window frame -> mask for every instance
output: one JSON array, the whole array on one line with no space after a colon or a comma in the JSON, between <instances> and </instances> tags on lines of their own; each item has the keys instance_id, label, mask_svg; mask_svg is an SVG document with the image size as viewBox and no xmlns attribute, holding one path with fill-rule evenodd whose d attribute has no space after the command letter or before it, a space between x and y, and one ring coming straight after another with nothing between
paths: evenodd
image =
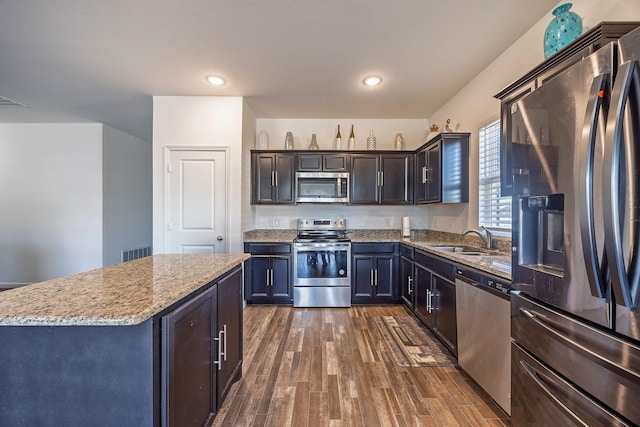
<instances>
[{"instance_id":1,"label":"window frame","mask_svg":"<svg viewBox=\"0 0 640 427\"><path fill-rule=\"evenodd\" d=\"M481 124L478 131L478 225L500 232L510 233L512 229L512 204L511 197L500 197L500 190L501 183L500 176L500 170L501 166L500 157L501 122L499 117L485 121ZM491 139L489 148L485 147L487 137ZM498 211L502 211L507 215L497 216Z\"/></svg>"}]
</instances>

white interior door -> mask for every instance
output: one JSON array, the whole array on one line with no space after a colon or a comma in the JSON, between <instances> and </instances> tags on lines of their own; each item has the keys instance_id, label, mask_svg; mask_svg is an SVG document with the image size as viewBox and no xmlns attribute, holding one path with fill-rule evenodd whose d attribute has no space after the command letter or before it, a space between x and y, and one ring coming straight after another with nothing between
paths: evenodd
<instances>
[{"instance_id":1,"label":"white interior door","mask_svg":"<svg viewBox=\"0 0 640 427\"><path fill-rule=\"evenodd\" d=\"M169 253L193 254L206 253L226 253L226 215L227 205L226 182L226 152L209 150L170 150L169 155L168 173L167 248Z\"/></svg>"}]
</instances>

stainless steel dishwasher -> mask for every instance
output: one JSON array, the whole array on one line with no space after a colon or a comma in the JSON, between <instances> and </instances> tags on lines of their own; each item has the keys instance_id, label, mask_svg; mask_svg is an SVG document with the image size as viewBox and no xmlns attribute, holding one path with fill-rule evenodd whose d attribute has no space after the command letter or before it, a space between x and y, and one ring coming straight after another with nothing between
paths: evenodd
<instances>
[{"instance_id":1,"label":"stainless steel dishwasher","mask_svg":"<svg viewBox=\"0 0 640 427\"><path fill-rule=\"evenodd\" d=\"M511 387L510 310L510 285L506 282L470 269L458 268L456 270L456 307L458 350L458 363L494 400L507 414L511 413L510 395Z\"/></svg>"}]
</instances>

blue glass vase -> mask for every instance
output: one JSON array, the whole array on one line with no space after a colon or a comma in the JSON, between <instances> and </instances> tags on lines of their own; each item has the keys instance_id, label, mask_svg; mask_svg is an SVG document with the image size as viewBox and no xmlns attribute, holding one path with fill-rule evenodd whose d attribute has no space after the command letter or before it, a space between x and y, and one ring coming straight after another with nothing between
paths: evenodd
<instances>
[{"instance_id":1,"label":"blue glass vase","mask_svg":"<svg viewBox=\"0 0 640 427\"><path fill-rule=\"evenodd\" d=\"M544 58L548 58L563 48L581 35L583 27L581 17L573 12L569 11L573 3L565 3L554 9L552 13L555 17L549 24L546 29L544 35Z\"/></svg>"}]
</instances>

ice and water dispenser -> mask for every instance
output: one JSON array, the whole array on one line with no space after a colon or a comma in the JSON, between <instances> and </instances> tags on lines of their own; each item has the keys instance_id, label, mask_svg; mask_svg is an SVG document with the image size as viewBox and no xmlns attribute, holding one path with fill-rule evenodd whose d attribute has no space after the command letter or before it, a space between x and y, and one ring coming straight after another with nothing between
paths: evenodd
<instances>
[{"instance_id":1,"label":"ice and water dispenser","mask_svg":"<svg viewBox=\"0 0 640 427\"><path fill-rule=\"evenodd\" d=\"M518 265L556 276L563 277L564 273L564 194L552 194L551 195L523 197L520 201L519 218L519 232Z\"/></svg>"}]
</instances>

